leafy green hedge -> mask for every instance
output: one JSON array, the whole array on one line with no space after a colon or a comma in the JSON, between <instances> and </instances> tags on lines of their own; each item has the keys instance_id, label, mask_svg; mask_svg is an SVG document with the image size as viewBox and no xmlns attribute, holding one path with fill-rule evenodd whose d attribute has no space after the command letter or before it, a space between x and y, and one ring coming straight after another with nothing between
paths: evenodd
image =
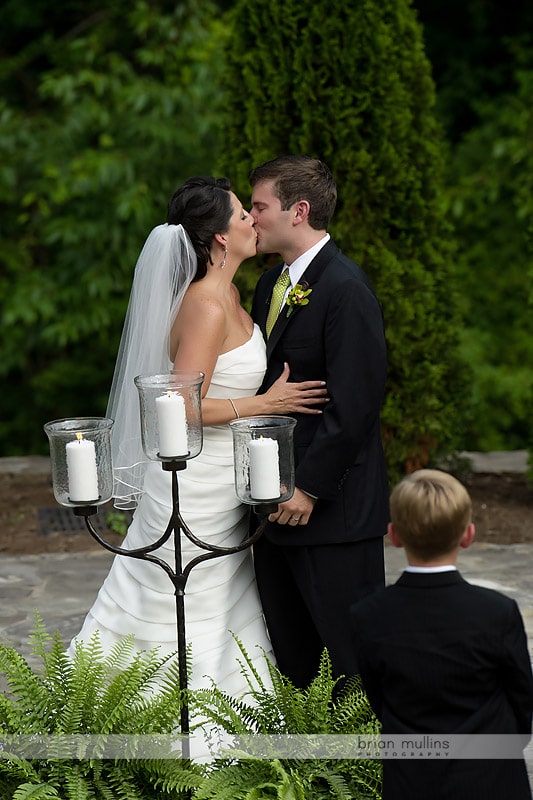
<instances>
[{"instance_id":1,"label":"leafy green hedge","mask_svg":"<svg viewBox=\"0 0 533 800\"><path fill-rule=\"evenodd\" d=\"M0 315L2 330L0 341L0 456L48 452L42 423L60 417L104 414L136 258L151 227L165 220L167 201L181 180L205 168L216 136L213 76L217 63L212 51L217 41L217 17L209 2L156 0L148 5L141 0L118 0L91 14L83 4L70 4L64 15L72 27L61 30L56 16L53 29L46 15L36 30L29 24L16 34L27 39L10 58L4 58L0 86L0 217ZM18 19L13 5L9 10L13 27ZM39 9L32 9L32 22L39 24Z\"/></svg>"}]
</instances>

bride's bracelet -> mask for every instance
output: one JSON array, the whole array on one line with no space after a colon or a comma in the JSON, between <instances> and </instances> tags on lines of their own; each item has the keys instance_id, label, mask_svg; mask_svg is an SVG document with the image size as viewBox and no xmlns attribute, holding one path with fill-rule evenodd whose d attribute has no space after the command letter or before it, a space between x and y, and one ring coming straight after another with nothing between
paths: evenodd
<instances>
[{"instance_id":1,"label":"bride's bracelet","mask_svg":"<svg viewBox=\"0 0 533 800\"><path fill-rule=\"evenodd\" d=\"M234 402L231 398L228 398L229 401L233 409L235 416L236 420L240 418L238 411Z\"/></svg>"}]
</instances>

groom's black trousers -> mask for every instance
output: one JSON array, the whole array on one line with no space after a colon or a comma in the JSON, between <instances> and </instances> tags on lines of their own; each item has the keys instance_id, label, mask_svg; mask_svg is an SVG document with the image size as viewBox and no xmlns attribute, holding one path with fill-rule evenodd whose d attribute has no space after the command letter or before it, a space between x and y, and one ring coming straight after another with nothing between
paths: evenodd
<instances>
[{"instance_id":1,"label":"groom's black trousers","mask_svg":"<svg viewBox=\"0 0 533 800\"><path fill-rule=\"evenodd\" d=\"M358 671L352 640L353 626L350 615L350 607L364 596L384 585L384 562L383 541L381 537L351 543L313 546L282 546L272 543L264 535L254 546L254 563L259 591L267 625L278 667L296 686L303 688L316 676L322 651L327 646L331 658L335 677L356 675Z\"/></svg>"}]
</instances>

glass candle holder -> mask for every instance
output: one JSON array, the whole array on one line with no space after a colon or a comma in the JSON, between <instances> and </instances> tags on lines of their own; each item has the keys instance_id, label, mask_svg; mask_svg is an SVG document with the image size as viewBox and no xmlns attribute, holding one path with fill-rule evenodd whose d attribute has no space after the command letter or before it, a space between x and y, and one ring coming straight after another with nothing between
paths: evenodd
<instances>
[{"instance_id":1,"label":"glass candle holder","mask_svg":"<svg viewBox=\"0 0 533 800\"><path fill-rule=\"evenodd\" d=\"M229 423L233 435L235 478L236 493L240 500L251 505L282 502L289 499L294 494L294 465L293 432L297 421L290 417L258 417L237 419Z\"/></svg>"},{"instance_id":2,"label":"glass candle holder","mask_svg":"<svg viewBox=\"0 0 533 800\"><path fill-rule=\"evenodd\" d=\"M195 457L200 453L203 443L203 435L201 405L201 387L205 376L202 372L176 373L147 376L139 376L134 379L139 395L140 405L142 443L144 452L150 460L167 462L188 460Z\"/></svg>"},{"instance_id":3,"label":"glass candle holder","mask_svg":"<svg viewBox=\"0 0 533 800\"><path fill-rule=\"evenodd\" d=\"M114 421L108 418L73 418L50 421L43 426L49 440L53 488L55 498L60 505L70 507L94 506L106 503L111 499L113 491L113 478L110 434Z\"/></svg>"}]
</instances>

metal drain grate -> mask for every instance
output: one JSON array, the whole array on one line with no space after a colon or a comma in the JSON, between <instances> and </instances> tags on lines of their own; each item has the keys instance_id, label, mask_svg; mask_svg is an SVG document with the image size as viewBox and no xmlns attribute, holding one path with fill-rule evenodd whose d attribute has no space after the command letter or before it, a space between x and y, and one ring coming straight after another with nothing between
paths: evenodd
<instances>
[{"instance_id":1,"label":"metal drain grate","mask_svg":"<svg viewBox=\"0 0 533 800\"><path fill-rule=\"evenodd\" d=\"M59 532L76 533L80 531L87 532L84 518L76 516L70 508L44 508L38 509L39 531L40 535L45 536L55 532Z\"/></svg>"},{"instance_id":2,"label":"metal drain grate","mask_svg":"<svg viewBox=\"0 0 533 800\"><path fill-rule=\"evenodd\" d=\"M39 534L42 536L47 536L52 533L58 533L76 534L80 532L88 533L84 517L75 515L72 509L67 507L52 507L50 508L41 508L37 510L39 525ZM92 526L102 535L109 532L106 522L106 511L113 511L112 501L99 507L97 516L92 518ZM114 512L123 518L123 523L126 529L131 522L133 515L131 511Z\"/></svg>"}]
</instances>

